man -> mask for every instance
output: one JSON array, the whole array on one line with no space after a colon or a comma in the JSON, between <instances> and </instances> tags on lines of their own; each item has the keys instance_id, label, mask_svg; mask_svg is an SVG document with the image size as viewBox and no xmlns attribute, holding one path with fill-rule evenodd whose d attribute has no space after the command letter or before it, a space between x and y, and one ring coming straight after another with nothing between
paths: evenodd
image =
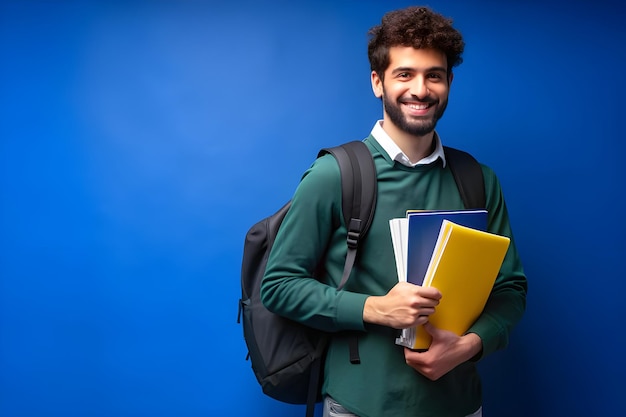
<instances>
[{"instance_id":1,"label":"man","mask_svg":"<svg viewBox=\"0 0 626 417\"><path fill-rule=\"evenodd\" d=\"M325 359L324 416L399 417L424 416L482 416L481 386L475 363L483 357L507 345L509 333L524 313L527 283L515 245L511 244L484 312L466 334L461 337L428 324L428 317L436 310L441 294L436 288L425 288L407 283L398 283L389 229L389 219L404 216L407 209L462 209L463 204L444 155L441 140L434 129L445 110L453 77L452 68L461 63L464 44L461 34L451 26L451 21L427 8L412 7L388 13L380 25L371 29L368 48L373 93L382 100L384 114L365 141L374 158L378 181L378 200L373 224L362 246L350 279L343 291L337 291L346 255L346 228L342 218L340 174L336 161L330 156L319 158L305 174L292 200L292 206L281 227L269 259L262 287L262 301L272 311L310 326L334 333ZM498 180L492 170L483 165L490 232L511 237L508 215ZM424 323L433 340L428 352L417 352L394 344L398 330ZM357 334L361 364L351 364L349 360L349 340ZM321 262L326 275L319 282L312 275Z\"/></svg>"}]
</instances>

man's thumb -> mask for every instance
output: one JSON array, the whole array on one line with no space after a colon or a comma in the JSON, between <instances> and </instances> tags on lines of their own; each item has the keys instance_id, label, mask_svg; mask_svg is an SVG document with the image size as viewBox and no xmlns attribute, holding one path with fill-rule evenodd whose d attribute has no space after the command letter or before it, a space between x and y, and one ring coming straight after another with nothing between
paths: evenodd
<instances>
[{"instance_id":1,"label":"man's thumb","mask_svg":"<svg viewBox=\"0 0 626 417\"><path fill-rule=\"evenodd\" d=\"M423 326L426 331L432 336L433 335L436 333L438 329L429 322L426 322Z\"/></svg>"}]
</instances>

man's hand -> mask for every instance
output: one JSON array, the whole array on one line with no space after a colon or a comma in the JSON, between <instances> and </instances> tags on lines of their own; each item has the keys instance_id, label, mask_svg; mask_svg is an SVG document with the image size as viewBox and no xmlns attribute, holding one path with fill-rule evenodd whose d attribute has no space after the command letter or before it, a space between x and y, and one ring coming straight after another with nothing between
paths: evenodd
<instances>
[{"instance_id":1,"label":"man's hand","mask_svg":"<svg viewBox=\"0 0 626 417\"><path fill-rule=\"evenodd\" d=\"M482 351L482 342L479 336L473 332L460 337L451 332L439 329L428 323L424 324L425 329L432 337L432 342L430 348L425 352L417 352L405 347L405 357L406 363L417 371L431 380L435 381L459 365L469 360Z\"/></svg>"},{"instance_id":2,"label":"man's hand","mask_svg":"<svg viewBox=\"0 0 626 417\"><path fill-rule=\"evenodd\" d=\"M363 314L363 320L368 323L377 324L398 329L403 329L426 323L429 315L433 314L442 294L437 289L430 287L423 287L413 284L405 282L399 282L384 296L371 296L366 299Z\"/></svg>"}]
</instances>

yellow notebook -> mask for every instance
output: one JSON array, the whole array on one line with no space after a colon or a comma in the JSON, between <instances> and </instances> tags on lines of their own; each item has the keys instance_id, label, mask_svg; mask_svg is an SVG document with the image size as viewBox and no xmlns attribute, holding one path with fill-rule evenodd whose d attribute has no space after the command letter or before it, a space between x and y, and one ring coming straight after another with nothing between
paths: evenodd
<instances>
[{"instance_id":1,"label":"yellow notebook","mask_svg":"<svg viewBox=\"0 0 626 417\"><path fill-rule=\"evenodd\" d=\"M429 322L438 328L451 331L460 336L466 332L482 312L490 293L510 243L510 238L466 227L444 220L439 235L433 254L424 279L423 285L437 288L442 294L442 298L434 313L429 318ZM431 337L422 326L403 332L397 343L414 349L429 349Z\"/></svg>"}]
</instances>

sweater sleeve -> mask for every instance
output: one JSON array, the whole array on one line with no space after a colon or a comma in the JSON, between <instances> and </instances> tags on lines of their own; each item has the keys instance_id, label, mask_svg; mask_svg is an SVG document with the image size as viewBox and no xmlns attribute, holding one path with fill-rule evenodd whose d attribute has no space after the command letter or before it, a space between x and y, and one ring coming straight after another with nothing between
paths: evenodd
<instances>
[{"instance_id":1,"label":"sweater sleeve","mask_svg":"<svg viewBox=\"0 0 626 417\"><path fill-rule=\"evenodd\" d=\"M352 330L364 330L362 316L366 295L343 290L339 291L332 285L336 280L336 272L341 269L326 268L328 257L341 257L341 240L335 238L344 227L341 211L341 183L338 165L332 156L326 155L316 160L312 167L306 171L292 199L291 206L282 223L270 254L261 288L261 298L266 308L275 313L318 329L327 331ZM319 266L324 266L322 275L313 275L320 270ZM333 243L339 248L332 249Z\"/></svg>"},{"instance_id":2,"label":"sweater sleeve","mask_svg":"<svg viewBox=\"0 0 626 417\"><path fill-rule=\"evenodd\" d=\"M489 232L510 237L511 242L493 289L482 314L467 332L476 333L481 337L483 345L482 357L504 348L508 345L510 332L521 318L525 310L526 304L527 281L518 252L515 245L504 198L499 181L491 169L483 166L487 199L487 206L489 213L489 221L488 228Z\"/></svg>"}]
</instances>

